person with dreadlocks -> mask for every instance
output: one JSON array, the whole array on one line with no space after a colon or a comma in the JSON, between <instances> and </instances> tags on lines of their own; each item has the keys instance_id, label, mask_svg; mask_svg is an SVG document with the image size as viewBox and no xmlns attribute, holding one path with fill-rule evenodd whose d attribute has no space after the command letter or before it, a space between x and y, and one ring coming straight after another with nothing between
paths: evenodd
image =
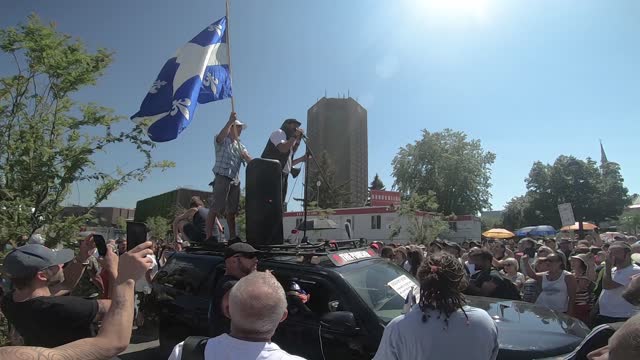
<instances>
[{"instance_id":1,"label":"person with dreadlocks","mask_svg":"<svg viewBox=\"0 0 640 360\"><path fill-rule=\"evenodd\" d=\"M496 359L499 347L498 342L497 326L487 312L481 309L467 306L463 293L465 272L460 261L448 253L440 252L430 256L424 260L418 271L417 277L420 284L420 298L417 304L406 314L393 319L386 327L374 360L417 360L425 359L436 360L440 359L491 360Z\"/></svg>"},{"instance_id":2,"label":"person with dreadlocks","mask_svg":"<svg viewBox=\"0 0 640 360\"><path fill-rule=\"evenodd\" d=\"M293 167L298 164L307 160L306 155L293 160L293 156L299 145L304 134L304 130L300 127L301 123L295 119L286 119L280 128L274 131L270 136L261 157L265 159L272 159L280 161L282 172L282 192L283 206L286 198L288 179L290 172L295 178L300 170Z\"/></svg>"}]
</instances>

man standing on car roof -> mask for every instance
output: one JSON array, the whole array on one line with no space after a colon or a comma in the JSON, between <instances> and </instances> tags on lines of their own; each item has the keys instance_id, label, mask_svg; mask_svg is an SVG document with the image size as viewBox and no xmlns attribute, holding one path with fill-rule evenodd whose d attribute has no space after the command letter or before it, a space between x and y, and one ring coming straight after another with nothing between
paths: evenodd
<instances>
[{"instance_id":1,"label":"man standing on car roof","mask_svg":"<svg viewBox=\"0 0 640 360\"><path fill-rule=\"evenodd\" d=\"M258 261L256 255L258 251L247 243L239 242L231 245L226 248L224 253L225 257L225 273L222 278L218 281L212 295L209 310L209 336L214 337L230 332L230 321L229 316L224 310L228 301L229 290L242 278L248 275L256 270Z\"/></svg>"}]
</instances>

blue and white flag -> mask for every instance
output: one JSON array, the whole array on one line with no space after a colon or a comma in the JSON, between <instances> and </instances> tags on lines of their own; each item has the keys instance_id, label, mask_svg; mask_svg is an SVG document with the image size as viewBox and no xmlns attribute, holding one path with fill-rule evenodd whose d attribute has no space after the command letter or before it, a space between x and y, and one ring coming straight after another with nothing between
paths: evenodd
<instances>
[{"instance_id":1,"label":"blue and white flag","mask_svg":"<svg viewBox=\"0 0 640 360\"><path fill-rule=\"evenodd\" d=\"M197 103L202 104L227 98L232 96L231 79L229 68L229 59L226 33L227 25L227 18L223 17L206 28L176 52L176 55L166 62L142 103L139 111L131 117L131 120L148 125L147 133L151 140L157 142L163 142L175 139L189 124L193 119Z\"/></svg>"}]
</instances>

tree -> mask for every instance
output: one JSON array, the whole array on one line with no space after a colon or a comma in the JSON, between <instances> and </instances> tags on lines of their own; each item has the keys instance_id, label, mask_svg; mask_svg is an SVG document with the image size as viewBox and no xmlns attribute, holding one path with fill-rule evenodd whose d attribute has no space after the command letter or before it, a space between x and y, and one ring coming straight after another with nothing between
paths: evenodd
<instances>
[{"instance_id":1,"label":"tree","mask_svg":"<svg viewBox=\"0 0 640 360\"><path fill-rule=\"evenodd\" d=\"M628 191L624 186L618 163L606 162L599 168L596 162L588 158L584 161L571 156L560 155L552 165L539 162L534 163L526 181L527 187L528 206L524 212L524 223L528 225L547 224L557 227L561 226L557 205L563 203L571 203L577 221L583 220L598 223L609 220L616 220L631 201Z\"/></svg>"},{"instance_id":2,"label":"tree","mask_svg":"<svg viewBox=\"0 0 640 360\"><path fill-rule=\"evenodd\" d=\"M95 84L112 60L112 53L100 48L94 53L89 52L79 40L74 40L68 35L57 32L54 25L45 25L33 14L25 24L0 30L0 50L15 62L16 73L0 79L0 210L0 247L22 235L31 235L37 230L45 234L48 245L54 245L65 239L73 239L72 235L91 217L90 211L129 181L142 181L151 170L173 166L168 162L153 162L151 154L154 145L147 137L142 127L129 122L119 126L122 130L117 132L115 126L122 118L114 115L112 110L94 103L80 104L73 100L74 94L84 87ZM62 218L61 214L63 201L70 194L71 186L83 182L95 183L95 192L86 214ZM140 158L142 164L130 170L97 168L95 155L106 152L119 143L131 148L131 159Z\"/></svg>"},{"instance_id":3,"label":"tree","mask_svg":"<svg viewBox=\"0 0 640 360\"><path fill-rule=\"evenodd\" d=\"M468 140L465 133L446 129L441 132L430 132L423 129L422 138L401 148L393 160L393 174L395 178L394 187L407 194L427 195L430 191L434 193L438 204L437 212L445 214L475 214L484 209L489 209L491 166L495 160L495 154L483 150L479 140Z\"/></svg>"},{"instance_id":4,"label":"tree","mask_svg":"<svg viewBox=\"0 0 640 360\"><path fill-rule=\"evenodd\" d=\"M638 230L640 227L640 213L634 213L632 214L625 215L620 218L620 223L621 231L623 231L636 235L638 234Z\"/></svg>"},{"instance_id":5,"label":"tree","mask_svg":"<svg viewBox=\"0 0 640 360\"><path fill-rule=\"evenodd\" d=\"M400 205L398 213L403 217L407 219L409 224L407 230L411 237L411 241L420 244L429 244L439 236L445 234L449 229L449 223L443 219L441 215L430 213L425 214L423 213L433 211L438 208L435 194L431 192L426 195L413 195L403 200ZM392 231L393 236L397 230L398 234L401 228L399 224L395 224Z\"/></svg>"},{"instance_id":6,"label":"tree","mask_svg":"<svg viewBox=\"0 0 640 360\"><path fill-rule=\"evenodd\" d=\"M529 225L525 219L525 212L528 212L530 207L530 199L526 195L514 197L508 202L502 214L502 223L503 227L509 229L516 230Z\"/></svg>"},{"instance_id":7,"label":"tree","mask_svg":"<svg viewBox=\"0 0 640 360\"><path fill-rule=\"evenodd\" d=\"M369 187L369 191L374 190L385 190L385 186L377 173L376 174Z\"/></svg>"},{"instance_id":8,"label":"tree","mask_svg":"<svg viewBox=\"0 0 640 360\"><path fill-rule=\"evenodd\" d=\"M336 171L335 166L329 157L326 151L323 151L317 161L320 168L322 169L324 176L318 171L318 167L312 162L308 168L310 172L309 174L308 195L308 202L316 201L318 209L328 209L343 208L351 205L350 194L348 187L348 183L337 184L335 180ZM318 180L321 183L318 194L317 184Z\"/></svg>"},{"instance_id":9,"label":"tree","mask_svg":"<svg viewBox=\"0 0 640 360\"><path fill-rule=\"evenodd\" d=\"M150 217L146 219L146 223L149 233L150 237L157 240L164 240L171 229L170 221L163 217L157 216L153 216L155 217Z\"/></svg>"}]
</instances>

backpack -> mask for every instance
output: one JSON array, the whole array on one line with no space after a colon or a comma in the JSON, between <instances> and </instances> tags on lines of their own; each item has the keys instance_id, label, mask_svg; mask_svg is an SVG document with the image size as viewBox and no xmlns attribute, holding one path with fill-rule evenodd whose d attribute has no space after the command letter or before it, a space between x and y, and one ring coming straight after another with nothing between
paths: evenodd
<instances>
[{"instance_id":1,"label":"backpack","mask_svg":"<svg viewBox=\"0 0 640 360\"><path fill-rule=\"evenodd\" d=\"M185 339L183 344L181 358L183 360L205 360L205 350L206 344L209 339L208 337L196 336L190 336Z\"/></svg>"}]
</instances>

